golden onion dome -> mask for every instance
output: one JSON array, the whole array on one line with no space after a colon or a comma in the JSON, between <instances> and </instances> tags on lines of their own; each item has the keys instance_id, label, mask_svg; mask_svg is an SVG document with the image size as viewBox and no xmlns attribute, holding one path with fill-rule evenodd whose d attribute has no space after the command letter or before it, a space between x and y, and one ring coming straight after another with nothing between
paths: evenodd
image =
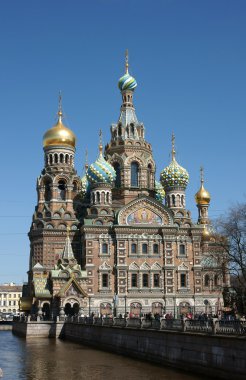
<instances>
[{"instance_id":1,"label":"golden onion dome","mask_svg":"<svg viewBox=\"0 0 246 380\"><path fill-rule=\"evenodd\" d=\"M61 110L61 108L58 113L58 120L56 124L44 134L43 141L43 146L44 148L54 146L66 146L75 148L76 142L76 137L74 133L68 128L63 124L62 120L63 114Z\"/></svg>"},{"instance_id":2,"label":"golden onion dome","mask_svg":"<svg viewBox=\"0 0 246 380\"><path fill-rule=\"evenodd\" d=\"M210 233L206 226L205 225L202 233L202 240L205 241L209 241L210 239Z\"/></svg>"},{"instance_id":3,"label":"golden onion dome","mask_svg":"<svg viewBox=\"0 0 246 380\"><path fill-rule=\"evenodd\" d=\"M201 184L201 186L198 192L196 193L195 198L197 204L200 205L208 205L210 203L211 197L209 192L204 188L203 184Z\"/></svg>"}]
</instances>

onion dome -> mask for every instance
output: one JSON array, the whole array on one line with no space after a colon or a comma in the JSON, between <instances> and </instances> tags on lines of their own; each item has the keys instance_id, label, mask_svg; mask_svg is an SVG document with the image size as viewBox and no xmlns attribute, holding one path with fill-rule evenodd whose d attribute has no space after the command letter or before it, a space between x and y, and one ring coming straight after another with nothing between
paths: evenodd
<instances>
[{"instance_id":1,"label":"onion dome","mask_svg":"<svg viewBox=\"0 0 246 380\"><path fill-rule=\"evenodd\" d=\"M206 227L205 225L202 233L202 240L205 241L209 241L210 239L210 233L208 229Z\"/></svg>"},{"instance_id":2,"label":"onion dome","mask_svg":"<svg viewBox=\"0 0 246 380\"><path fill-rule=\"evenodd\" d=\"M162 185L161 184L161 183L155 180L155 197L158 201L162 203L165 198L165 192Z\"/></svg>"},{"instance_id":3,"label":"onion dome","mask_svg":"<svg viewBox=\"0 0 246 380\"><path fill-rule=\"evenodd\" d=\"M116 177L116 173L112 165L105 160L102 153L103 149L101 141L100 140L99 151L99 156L97 160L89 166L86 175L90 185L94 185L100 183L111 184L115 181ZM101 138L101 133L100 136Z\"/></svg>"},{"instance_id":4,"label":"onion dome","mask_svg":"<svg viewBox=\"0 0 246 380\"><path fill-rule=\"evenodd\" d=\"M172 160L170 164L170 165L163 169L160 176L161 184L163 185L164 189L171 187L181 187L186 188L187 185L189 181L189 175L186 169L185 169L181 166L180 166L176 160L175 155L174 141L175 139L173 134L172 139Z\"/></svg>"},{"instance_id":5,"label":"onion dome","mask_svg":"<svg viewBox=\"0 0 246 380\"><path fill-rule=\"evenodd\" d=\"M128 50L126 50L125 65L125 74L119 79L118 84L120 91L130 90L132 91L137 87L137 83L134 77L131 76L128 72L128 65L129 67L128 60Z\"/></svg>"},{"instance_id":6,"label":"onion dome","mask_svg":"<svg viewBox=\"0 0 246 380\"><path fill-rule=\"evenodd\" d=\"M59 98L59 103L58 120L56 124L44 134L43 141L43 147L46 148L52 146L66 146L70 147L75 148L76 142L76 137L74 133L68 128L64 125L62 121L63 115L61 105L61 98Z\"/></svg>"},{"instance_id":7,"label":"onion dome","mask_svg":"<svg viewBox=\"0 0 246 380\"><path fill-rule=\"evenodd\" d=\"M211 198L210 193L205 189L203 184L204 184L203 168L201 166L200 172L201 170L201 186L197 193L195 195L196 204L199 205L209 205Z\"/></svg>"}]
</instances>

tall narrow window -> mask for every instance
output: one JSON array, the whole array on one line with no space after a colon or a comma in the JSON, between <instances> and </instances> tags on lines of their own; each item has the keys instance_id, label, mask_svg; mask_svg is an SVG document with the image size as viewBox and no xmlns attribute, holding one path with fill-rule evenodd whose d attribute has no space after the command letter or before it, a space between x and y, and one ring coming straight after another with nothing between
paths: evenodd
<instances>
[{"instance_id":1,"label":"tall narrow window","mask_svg":"<svg viewBox=\"0 0 246 380\"><path fill-rule=\"evenodd\" d=\"M121 186L121 173L120 164L118 163L114 163L113 166L115 170L116 174L115 185L116 188L120 188Z\"/></svg>"},{"instance_id":2,"label":"tall narrow window","mask_svg":"<svg viewBox=\"0 0 246 380\"><path fill-rule=\"evenodd\" d=\"M151 174L152 168L152 167L149 163L147 170L147 187L149 190L152 186L151 187L152 183L151 178L152 172Z\"/></svg>"},{"instance_id":3,"label":"tall narrow window","mask_svg":"<svg viewBox=\"0 0 246 380\"><path fill-rule=\"evenodd\" d=\"M131 246L131 252L132 254L136 254L137 252L137 245L134 243L132 243Z\"/></svg>"},{"instance_id":4,"label":"tall narrow window","mask_svg":"<svg viewBox=\"0 0 246 380\"><path fill-rule=\"evenodd\" d=\"M104 274L106 273L102 274L102 287L108 287L108 274Z\"/></svg>"},{"instance_id":5,"label":"tall narrow window","mask_svg":"<svg viewBox=\"0 0 246 380\"><path fill-rule=\"evenodd\" d=\"M186 254L185 245L184 244L180 244L179 247L179 254L181 255L185 255Z\"/></svg>"},{"instance_id":6,"label":"tall narrow window","mask_svg":"<svg viewBox=\"0 0 246 380\"><path fill-rule=\"evenodd\" d=\"M65 192L66 194L65 186L65 182L64 180L60 180L58 183L58 196L61 200L65 200Z\"/></svg>"},{"instance_id":7,"label":"tall narrow window","mask_svg":"<svg viewBox=\"0 0 246 380\"><path fill-rule=\"evenodd\" d=\"M147 254L148 252L148 247L146 243L142 244L142 252L143 254Z\"/></svg>"},{"instance_id":8,"label":"tall narrow window","mask_svg":"<svg viewBox=\"0 0 246 380\"><path fill-rule=\"evenodd\" d=\"M217 273L214 277L214 284L217 288L219 281L218 280L218 276Z\"/></svg>"},{"instance_id":9,"label":"tall narrow window","mask_svg":"<svg viewBox=\"0 0 246 380\"><path fill-rule=\"evenodd\" d=\"M131 165L131 186L134 187L139 187L139 166L137 162L132 162Z\"/></svg>"},{"instance_id":10,"label":"tall narrow window","mask_svg":"<svg viewBox=\"0 0 246 380\"><path fill-rule=\"evenodd\" d=\"M181 274L180 277L180 283L181 287L186 287L187 285L187 283L186 274Z\"/></svg>"},{"instance_id":11,"label":"tall narrow window","mask_svg":"<svg viewBox=\"0 0 246 380\"><path fill-rule=\"evenodd\" d=\"M154 244L153 247L153 252L154 254L158 254L159 252L159 248L158 244Z\"/></svg>"},{"instance_id":12,"label":"tall narrow window","mask_svg":"<svg viewBox=\"0 0 246 380\"><path fill-rule=\"evenodd\" d=\"M131 276L131 287L137 287L137 274L135 273L134 272Z\"/></svg>"},{"instance_id":13,"label":"tall narrow window","mask_svg":"<svg viewBox=\"0 0 246 380\"><path fill-rule=\"evenodd\" d=\"M206 274L204 280L204 284L207 288L209 285L210 278L208 274Z\"/></svg>"},{"instance_id":14,"label":"tall narrow window","mask_svg":"<svg viewBox=\"0 0 246 380\"><path fill-rule=\"evenodd\" d=\"M107 254L108 252L108 244L107 243L103 243L102 246L102 252L103 254Z\"/></svg>"},{"instance_id":15,"label":"tall narrow window","mask_svg":"<svg viewBox=\"0 0 246 380\"><path fill-rule=\"evenodd\" d=\"M160 275L158 274L154 274L154 287L160 287Z\"/></svg>"},{"instance_id":16,"label":"tall narrow window","mask_svg":"<svg viewBox=\"0 0 246 380\"><path fill-rule=\"evenodd\" d=\"M149 275L144 273L142 279L143 277L143 287L149 287Z\"/></svg>"},{"instance_id":17,"label":"tall narrow window","mask_svg":"<svg viewBox=\"0 0 246 380\"><path fill-rule=\"evenodd\" d=\"M51 192L50 185L51 187L51 182L46 182L44 186L45 186L45 190L44 195L45 201L50 201L51 197Z\"/></svg>"}]
</instances>

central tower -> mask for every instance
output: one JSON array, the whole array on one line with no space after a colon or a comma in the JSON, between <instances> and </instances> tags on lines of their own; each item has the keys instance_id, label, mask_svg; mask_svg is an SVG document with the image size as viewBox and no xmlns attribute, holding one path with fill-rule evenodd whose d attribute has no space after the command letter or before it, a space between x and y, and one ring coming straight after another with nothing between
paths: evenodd
<instances>
[{"instance_id":1,"label":"central tower","mask_svg":"<svg viewBox=\"0 0 246 380\"><path fill-rule=\"evenodd\" d=\"M105 152L106 158L114 168L116 173L115 187L113 189L113 197L123 204L126 204L141 194L146 196L150 195L154 196L155 186L155 171L156 167L152 154L152 147L145 139L145 131L144 124L138 121L133 103L133 95L137 85L136 80L129 74L128 51L126 51L125 64L125 74L119 79L118 84L122 97L122 102L118 123L111 126L111 141L106 147Z\"/></svg>"}]
</instances>

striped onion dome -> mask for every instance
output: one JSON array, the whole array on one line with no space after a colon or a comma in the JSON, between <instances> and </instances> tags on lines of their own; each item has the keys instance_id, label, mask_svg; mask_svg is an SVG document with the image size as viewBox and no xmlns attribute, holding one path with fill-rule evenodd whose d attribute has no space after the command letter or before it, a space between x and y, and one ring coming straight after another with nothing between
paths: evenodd
<instances>
[{"instance_id":1,"label":"striped onion dome","mask_svg":"<svg viewBox=\"0 0 246 380\"><path fill-rule=\"evenodd\" d=\"M161 182L162 186L163 185L164 189L171 187L177 187L175 186L186 188L189 181L189 175L186 169L185 169L177 163L176 159L175 158L171 161L170 165L163 169L160 176Z\"/></svg>"},{"instance_id":2,"label":"striped onion dome","mask_svg":"<svg viewBox=\"0 0 246 380\"><path fill-rule=\"evenodd\" d=\"M102 153L102 146L100 146L100 153L98 158L95 162L90 165L87 171L86 176L90 185L94 185L100 183L112 184L115 180L116 176L116 173L112 165L105 160Z\"/></svg>"},{"instance_id":3,"label":"striped onion dome","mask_svg":"<svg viewBox=\"0 0 246 380\"><path fill-rule=\"evenodd\" d=\"M89 184L86 174L81 178L81 194L82 198L85 198L89 191Z\"/></svg>"},{"instance_id":4,"label":"striped onion dome","mask_svg":"<svg viewBox=\"0 0 246 380\"><path fill-rule=\"evenodd\" d=\"M128 72L122 76L119 80L118 82L118 86L120 90L120 91L131 90L133 91L137 86L137 83L134 77L132 77Z\"/></svg>"},{"instance_id":5,"label":"striped onion dome","mask_svg":"<svg viewBox=\"0 0 246 380\"><path fill-rule=\"evenodd\" d=\"M162 203L165 198L165 192L163 188L163 187L160 182L155 180L155 197L158 201Z\"/></svg>"}]
</instances>

